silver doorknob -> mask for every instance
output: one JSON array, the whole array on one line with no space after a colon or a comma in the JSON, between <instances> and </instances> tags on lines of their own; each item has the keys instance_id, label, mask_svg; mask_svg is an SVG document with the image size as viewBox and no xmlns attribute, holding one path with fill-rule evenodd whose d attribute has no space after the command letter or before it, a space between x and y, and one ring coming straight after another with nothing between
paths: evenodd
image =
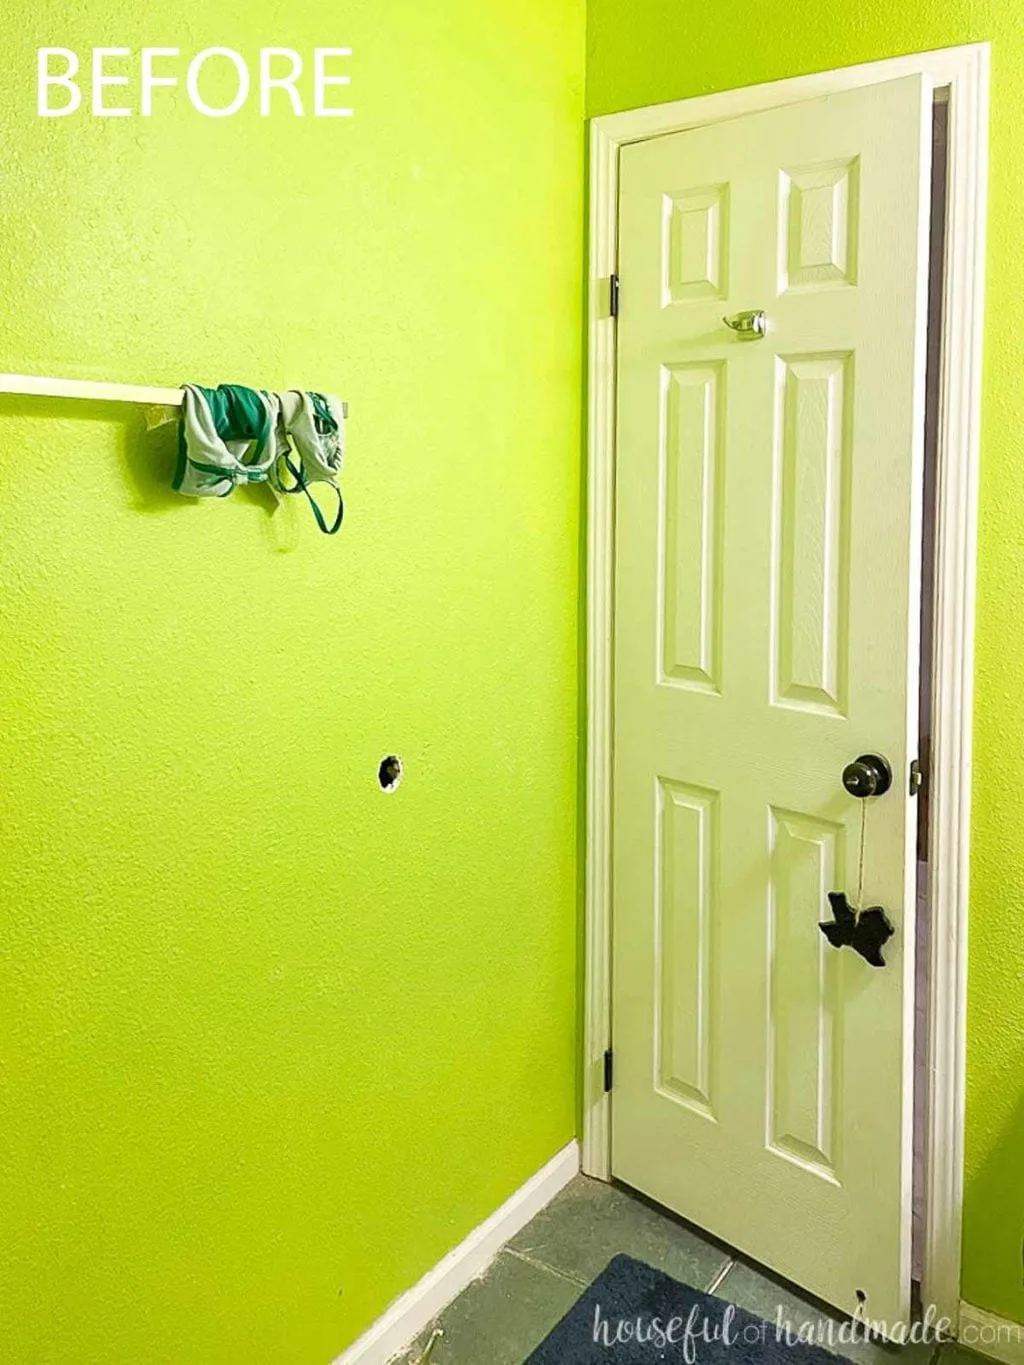
<instances>
[{"instance_id":1,"label":"silver doorknob","mask_svg":"<svg viewBox=\"0 0 1024 1365\"><path fill-rule=\"evenodd\" d=\"M767 330L767 323L765 310L759 309L740 312L730 317L725 315L722 320L730 329L737 333L738 339L743 340L756 340L764 337Z\"/></svg>"}]
</instances>

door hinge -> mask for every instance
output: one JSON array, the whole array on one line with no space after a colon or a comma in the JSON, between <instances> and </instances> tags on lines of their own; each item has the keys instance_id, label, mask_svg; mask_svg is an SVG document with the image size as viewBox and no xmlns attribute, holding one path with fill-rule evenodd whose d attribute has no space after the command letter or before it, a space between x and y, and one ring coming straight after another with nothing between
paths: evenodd
<instances>
[{"instance_id":1,"label":"door hinge","mask_svg":"<svg viewBox=\"0 0 1024 1365\"><path fill-rule=\"evenodd\" d=\"M610 277L609 284L609 314L611 318L618 318L620 307L620 280L618 275L613 273Z\"/></svg>"},{"instance_id":2,"label":"door hinge","mask_svg":"<svg viewBox=\"0 0 1024 1365\"><path fill-rule=\"evenodd\" d=\"M613 1082L613 1052L610 1047L604 1052L603 1063L603 1080L604 1092L608 1093L612 1090Z\"/></svg>"},{"instance_id":3,"label":"door hinge","mask_svg":"<svg viewBox=\"0 0 1024 1365\"><path fill-rule=\"evenodd\" d=\"M909 769L909 792L910 796L917 796L923 785L923 774L920 761L916 759L911 762Z\"/></svg>"}]
</instances>

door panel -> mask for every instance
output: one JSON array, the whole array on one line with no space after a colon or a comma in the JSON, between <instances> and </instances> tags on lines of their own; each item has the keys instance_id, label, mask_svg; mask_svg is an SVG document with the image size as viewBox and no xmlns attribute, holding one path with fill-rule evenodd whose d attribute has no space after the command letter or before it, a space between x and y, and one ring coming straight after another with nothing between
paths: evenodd
<instances>
[{"instance_id":1,"label":"door panel","mask_svg":"<svg viewBox=\"0 0 1024 1365\"><path fill-rule=\"evenodd\" d=\"M662 611L662 666L666 680L717 693L721 648L722 513L724 368L723 363L668 366L662 370L662 428L665 434L662 478L665 482L662 525L665 546L659 584Z\"/></svg>"},{"instance_id":2,"label":"door panel","mask_svg":"<svg viewBox=\"0 0 1024 1365\"><path fill-rule=\"evenodd\" d=\"M625 147L621 155L614 647L613 1026L612 1172L847 1312L863 1291L872 1316L905 1317L909 1306L910 1083L913 940L912 805L906 791L916 715L930 91L918 76ZM865 810L864 904L883 904L898 929L881 970L819 933L830 889L857 894L861 807L840 785L844 764L869 749L887 755L894 787ZM742 342L723 325L722 314L764 307L769 335Z\"/></svg>"},{"instance_id":3,"label":"door panel","mask_svg":"<svg viewBox=\"0 0 1024 1365\"><path fill-rule=\"evenodd\" d=\"M660 827L658 831L655 953L659 966L656 1012L655 1061L656 1084L661 1093L708 1117L713 1117L709 1064L711 1014L710 991L715 914L713 869L716 845L717 805L715 792L663 780L659 785Z\"/></svg>"},{"instance_id":4,"label":"door panel","mask_svg":"<svg viewBox=\"0 0 1024 1365\"><path fill-rule=\"evenodd\" d=\"M848 655L849 542L851 413L853 392L852 354L780 357L777 362L775 487L772 556L776 566L773 611L777 626L772 643L774 702L802 708L818 708L840 717L845 714Z\"/></svg>"},{"instance_id":5,"label":"door panel","mask_svg":"<svg viewBox=\"0 0 1024 1365\"><path fill-rule=\"evenodd\" d=\"M844 825L770 808L771 876L768 901L768 1001L767 1144L769 1149L806 1166L816 1174L837 1181L839 1128L842 1111L843 1054L841 1043L842 1003L839 994L839 957L828 948L823 937L807 933L807 906L824 905L826 893L837 885L836 876L844 866Z\"/></svg>"}]
</instances>

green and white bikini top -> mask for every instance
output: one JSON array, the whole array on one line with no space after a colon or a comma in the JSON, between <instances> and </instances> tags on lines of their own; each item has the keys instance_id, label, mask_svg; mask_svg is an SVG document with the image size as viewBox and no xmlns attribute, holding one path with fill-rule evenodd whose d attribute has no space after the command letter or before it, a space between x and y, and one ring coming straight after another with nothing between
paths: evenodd
<instances>
[{"instance_id":1,"label":"green and white bikini top","mask_svg":"<svg viewBox=\"0 0 1024 1365\"><path fill-rule=\"evenodd\" d=\"M344 455L344 408L334 395L294 390L279 393L226 383L214 389L186 383L179 432L179 459L173 486L185 496L226 497L239 485L265 482L278 494L304 493L308 499L321 531L333 535L341 525L344 509L338 482ZM328 525L308 487L314 483L328 483L337 493L338 503L334 524Z\"/></svg>"}]
</instances>

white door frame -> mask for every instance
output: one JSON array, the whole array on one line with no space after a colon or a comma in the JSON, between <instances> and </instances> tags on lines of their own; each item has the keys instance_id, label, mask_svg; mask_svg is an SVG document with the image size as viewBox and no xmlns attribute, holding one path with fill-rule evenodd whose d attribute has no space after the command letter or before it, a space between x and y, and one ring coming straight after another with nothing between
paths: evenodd
<instances>
[{"instance_id":1,"label":"white door frame","mask_svg":"<svg viewBox=\"0 0 1024 1365\"><path fill-rule=\"evenodd\" d=\"M616 333L610 310L609 278L616 273L619 149L627 144L913 74L923 74L949 103L948 180L938 447L929 872L931 930L927 1200L923 1301L956 1321L960 1296L972 695L988 116L989 44L975 44L877 62L600 117L591 123L588 342L588 492L587 744L583 1170L593 1176L610 1179L610 1097L604 1092L604 1057L611 1040L611 896L612 650Z\"/></svg>"}]
</instances>

